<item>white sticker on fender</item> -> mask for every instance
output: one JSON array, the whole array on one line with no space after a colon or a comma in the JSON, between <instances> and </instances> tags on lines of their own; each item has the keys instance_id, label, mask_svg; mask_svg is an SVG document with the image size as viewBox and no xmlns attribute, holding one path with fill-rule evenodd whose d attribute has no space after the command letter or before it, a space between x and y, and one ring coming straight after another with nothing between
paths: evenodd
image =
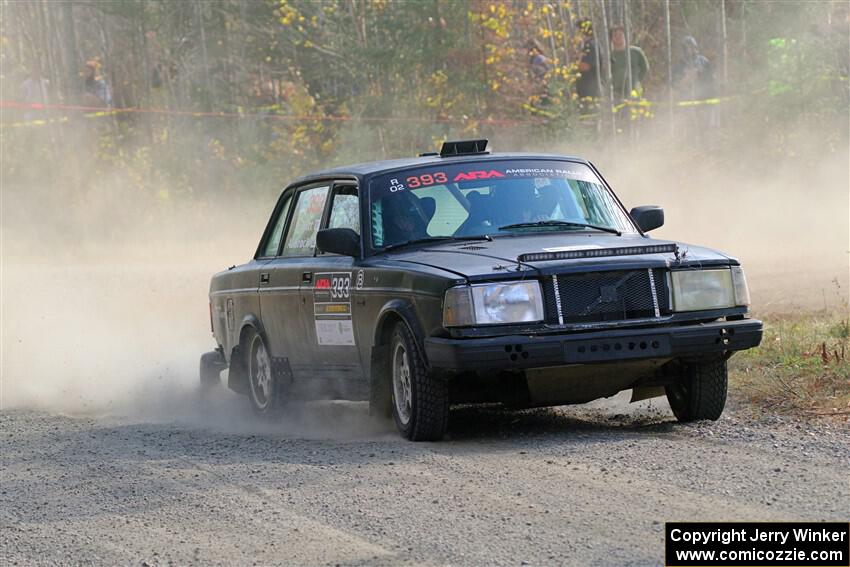
<instances>
[{"instance_id":1,"label":"white sticker on fender","mask_svg":"<svg viewBox=\"0 0 850 567\"><path fill-rule=\"evenodd\" d=\"M352 320L316 319L315 324L317 339L319 345L355 346L354 338Z\"/></svg>"}]
</instances>

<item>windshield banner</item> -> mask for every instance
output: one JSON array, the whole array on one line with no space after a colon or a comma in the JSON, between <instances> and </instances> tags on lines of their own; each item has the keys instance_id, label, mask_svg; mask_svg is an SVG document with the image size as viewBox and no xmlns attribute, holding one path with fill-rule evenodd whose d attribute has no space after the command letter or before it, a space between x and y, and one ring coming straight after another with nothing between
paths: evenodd
<instances>
[{"instance_id":1,"label":"windshield banner","mask_svg":"<svg viewBox=\"0 0 850 567\"><path fill-rule=\"evenodd\" d=\"M602 185L600 181L589 167L581 163L551 160L529 160L517 161L513 160L495 161L467 162L431 166L395 172L378 177L372 183L371 188L373 196L379 198L387 194L438 186L454 185L461 188L489 185L500 180L523 178L569 179Z\"/></svg>"}]
</instances>

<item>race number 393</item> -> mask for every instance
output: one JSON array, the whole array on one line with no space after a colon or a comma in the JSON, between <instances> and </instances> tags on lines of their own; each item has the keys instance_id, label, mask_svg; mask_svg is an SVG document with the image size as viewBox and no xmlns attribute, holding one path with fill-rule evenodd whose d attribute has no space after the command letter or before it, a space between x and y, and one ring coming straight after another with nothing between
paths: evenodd
<instances>
[{"instance_id":1,"label":"race number 393","mask_svg":"<svg viewBox=\"0 0 850 567\"><path fill-rule=\"evenodd\" d=\"M331 286L330 290L332 299L350 299L351 278L350 274L334 274L331 280Z\"/></svg>"},{"instance_id":2,"label":"race number 393","mask_svg":"<svg viewBox=\"0 0 850 567\"><path fill-rule=\"evenodd\" d=\"M665 523L665 565L669 567L747 566L850 567L850 523L806 522L699 522L691 523Z\"/></svg>"}]
</instances>

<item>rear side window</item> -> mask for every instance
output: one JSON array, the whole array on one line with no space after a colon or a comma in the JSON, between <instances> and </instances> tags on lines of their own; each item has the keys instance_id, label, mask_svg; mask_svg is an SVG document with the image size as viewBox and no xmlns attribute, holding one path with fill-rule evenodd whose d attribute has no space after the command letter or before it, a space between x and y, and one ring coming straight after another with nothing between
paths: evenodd
<instances>
[{"instance_id":1,"label":"rear side window","mask_svg":"<svg viewBox=\"0 0 850 567\"><path fill-rule=\"evenodd\" d=\"M296 200L292 218L282 253L283 256L313 256L315 251L316 235L319 229L326 199L330 187L323 186L315 187L301 191L295 196Z\"/></svg>"},{"instance_id":2,"label":"rear side window","mask_svg":"<svg viewBox=\"0 0 850 567\"><path fill-rule=\"evenodd\" d=\"M261 255L265 257L276 256L278 252L292 199L291 197L287 197L280 211L270 235L262 251Z\"/></svg>"}]
</instances>

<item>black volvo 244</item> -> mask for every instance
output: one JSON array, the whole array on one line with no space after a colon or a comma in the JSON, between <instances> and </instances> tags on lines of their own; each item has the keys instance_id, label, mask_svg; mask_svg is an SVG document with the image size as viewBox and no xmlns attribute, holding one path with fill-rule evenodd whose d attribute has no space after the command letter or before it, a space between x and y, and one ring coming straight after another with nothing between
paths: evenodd
<instances>
[{"instance_id":1,"label":"black volvo 244","mask_svg":"<svg viewBox=\"0 0 850 567\"><path fill-rule=\"evenodd\" d=\"M450 404L500 402L515 408L583 403L631 388L633 401L665 394L679 421L719 418L727 393L727 359L736 351L759 345L763 324L746 316L750 299L744 272L736 259L711 249L647 237L647 232L663 224L663 210L653 205L626 210L594 166L584 159L538 154L488 154L485 140L445 143L441 152L413 158L362 164L315 173L290 184L280 196L252 260L213 276L210 291L211 325L218 348L201 356L201 383L215 384L226 367L228 387L247 396L257 414L276 415L289 401L315 397L369 400L372 414L392 416L402 435L411 440L437 440L446 432Z\"/></svg>"}]
</instances>

